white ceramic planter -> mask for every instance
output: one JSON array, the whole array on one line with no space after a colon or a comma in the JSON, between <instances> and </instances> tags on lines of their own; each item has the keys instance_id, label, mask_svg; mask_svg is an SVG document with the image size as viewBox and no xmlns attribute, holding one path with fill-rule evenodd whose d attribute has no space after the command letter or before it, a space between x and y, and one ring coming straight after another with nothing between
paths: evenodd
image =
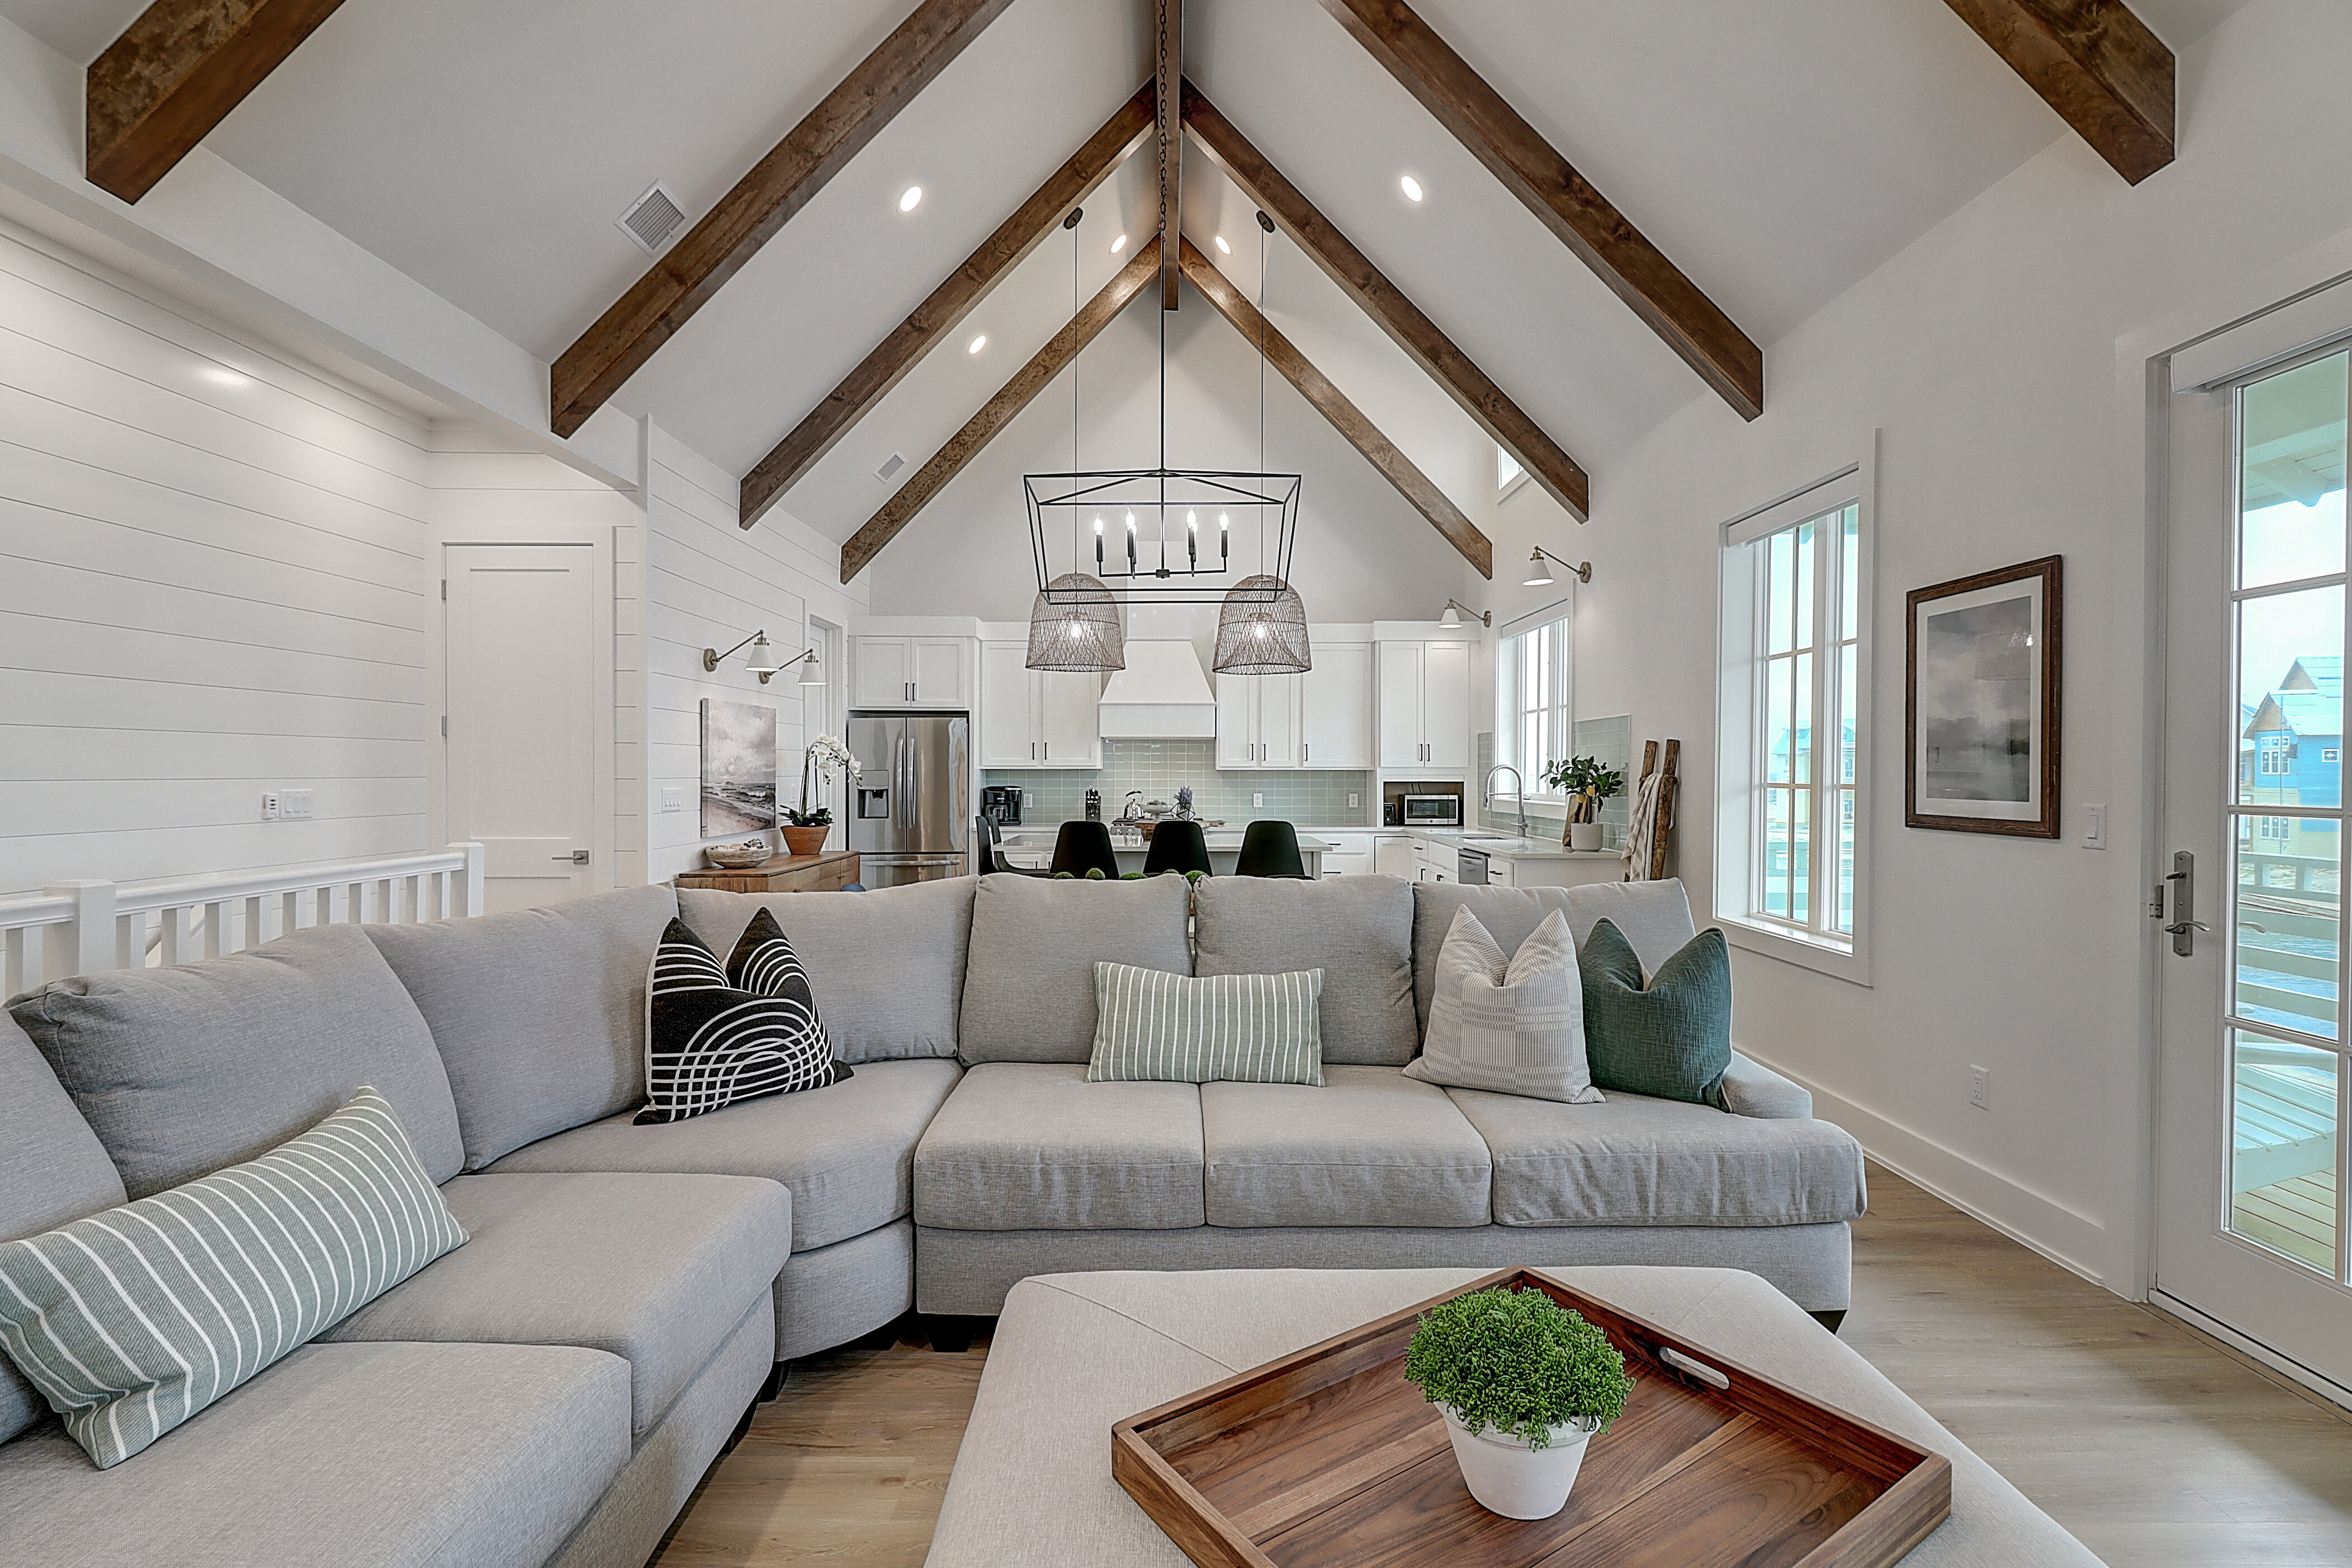
<instances>
[{"instance_id":1,"label":"white ceramic planter","mask_svg":"<svg viewBox=\"0 0 2352 1568\"><path fill-rule=\"evenodd\" d=\"M1602 848L1602 824L1597 822L1571 823L1570 826L1570 848L1578 851L1597 851Z\"/></svg>"},{"instance_id":2,"label":"white ceramic planter","mask_svg":"<svg viewBox=\"0 0 2352 1568\"><path fill-rule=\"evenodd\" d=\"M1572 1423L1554 1428L1548 1447L1530 1450L1525 1439L1489 1429L1473 1434L1447 1406L1440 1406L1457 1462L1470 1494L1480 1505L1504 1517L1523 1520L1547 1519L1559 1512L1569 1499L1592 1432L1591 1427Z\"/></svg>"}]
</instances>

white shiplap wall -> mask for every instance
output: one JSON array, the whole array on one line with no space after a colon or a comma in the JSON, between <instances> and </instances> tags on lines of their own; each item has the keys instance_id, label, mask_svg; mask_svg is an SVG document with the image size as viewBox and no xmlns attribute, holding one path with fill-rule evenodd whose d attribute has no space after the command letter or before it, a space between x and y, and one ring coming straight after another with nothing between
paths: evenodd
<instances>
[{"instance_id":1,"label":"white shiplap wall","mask_svg":"<svg viewBox=\"0 0 2352 1568\"><path fill-rule=\"evenodd\" d=\"M779 647L794 652L806 646L806 622L811 614L841 626L867 608L862 582L854 592L837 584L838 549L778 508L748 532L738 526L738 482L656 428L648 431L641 668L632 671L628 563L615 574L621 668L615 695L625 721L632 687L643 692L647 838L646 879L658 881L699 865L699 703L705 696L768 703L779 710L782 797L794 801L803 738L800 690L788 673L763 687L733 658L710 674L700 664L704 647L724 650L762 626ZM685 809L667 814L659 809L664 786L680 790Z\"/></svg>"},{"instance_id":2,"label":"white shiplap wall","mask_svg":"<svg viewBox=\"0 0 2352 1568\"><path fill-rule=\"evenodd\" d=\"M64 879L178 876L404 852L427 843L428 597L425 533L428 454L424 423L13 226L0 225L0 894ZM265 788L312 788L316 816L309 821L261 822Z\"/></svg>"}]
</instances>

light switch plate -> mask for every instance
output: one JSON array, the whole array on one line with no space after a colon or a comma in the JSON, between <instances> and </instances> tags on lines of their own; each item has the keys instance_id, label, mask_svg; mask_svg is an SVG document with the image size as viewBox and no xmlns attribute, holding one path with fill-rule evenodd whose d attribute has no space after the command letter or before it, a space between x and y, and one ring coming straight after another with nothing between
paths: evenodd
<instances>
[{"instance_id":1,"label":"light switch plate","mask_svg":"<svg viewBox=\"0 0 2352 1568\"><path fill-rule=\"evenodd\" d=\"M279 820L283 815L281 796L278 792L264 792L261 800L261 819L267 821Z\"/></svg>"},{"instance_id":2,"label":"light switch plate","mask_svg":"<svg viewBox=\"0 0 2352 1568\"><path fill-rule=\"evenodd\" d=\"M2082 845L2084 848L2104 850L2108 847L2107 829L2107 811L2105 805L2095 804L2083 805L2083 826Z\"/></svg>"},{"instance_id":3,"label":"light switch plate","mask_svg":"<svg viewBox=\"0 0 2352 1568\"><path fill-rule=\"evenodd\" d=\"M660 793L660 810L664 813L682 812L685 808L685 792L682 786L663 786Z\"/></svg>"}]
</instances>

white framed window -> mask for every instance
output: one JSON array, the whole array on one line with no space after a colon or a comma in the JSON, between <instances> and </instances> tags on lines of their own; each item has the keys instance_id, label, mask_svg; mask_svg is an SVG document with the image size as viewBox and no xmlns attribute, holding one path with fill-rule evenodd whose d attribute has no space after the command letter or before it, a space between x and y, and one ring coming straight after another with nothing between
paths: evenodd
<instances>
[{"instance_id":1,"label":"white framed window","mask_svg":"<svg viewBox=\"0 0 2352 1568\"><path fill-rule=\"evenodd\" d=\"M1870 647L1874 438L1871 459L1724 526L1715 913L1733 942L1867 985Z\"/></svg>"},{"instance_id":2,"label":"white framed window","mask_svg":"<svg viewBox=\"0 0 2352 1568\"><path fill-rule=\"evenodd\" d=\"M1564 605L1554 605L1502 627L1496 653L1496 763L1508 764L1519 771L1528 800L1564 800L1564 795L1542 783L1545 770L1571 757L1573 745L1572 651L1569 617Z\"/></svg>"},{"instance_id":3,"label":"white framed window","mask_svg":"<svg viewBox=\"0 0 2352 1568\"><path fill-rule=\"evenodd\" d=\"M2268 734L2262 737L2259 745L2259 773L2270 776L2284 776L2291 772L2292 747L2287 736L2281 734Z\"/></svg>"},{"instance_id":4,"label":"white framed window","mask_svg":"<svg viewBox=\"0 0 2352 1568\"><path fill-rule=\"evenodd\" d=\"M1514 493L1528 478L1527 472L1508 450L1496 444L1497 500L1506 499Z\"/></svg>"}]
</instances>

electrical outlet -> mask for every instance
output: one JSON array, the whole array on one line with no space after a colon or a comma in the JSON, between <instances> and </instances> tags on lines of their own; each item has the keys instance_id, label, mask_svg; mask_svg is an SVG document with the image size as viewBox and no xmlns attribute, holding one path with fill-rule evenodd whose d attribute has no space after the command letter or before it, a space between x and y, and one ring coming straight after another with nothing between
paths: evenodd
<instances>
[{"instance_id":1,"label":"electrical outlet","mask_svg":"<svg viewBox=\"0 0 2352 1568\"><path fill-rule=\"evenodd\" d=\"M1347 805L1349 810L1360 809L1360 795L1355 792L1349 792L1347 796Z\"/></svg>"},{"instance_id":2,"label":"electrical outlet","mask_svg":"<svg viewBox=\"0 0 2352 1568\"><path fill-rule=\"evenodd\" d=\"M1252 802L1253 809L1259 809L1264 807L1265 804L1265 797L1263 792L1253 793Z\"/></svg>"},{"instance_id":3,"label":"electrical outlet","mask_svg":"<svg viewBox=\"0 0 2352 1568\"><path fill-rule=\"evenodd\" d=\"M281 797L278 792L265 792L261 798L261 819L265 821L280 820L283 814Z\"/></svg>"},{"instance_id":4,"label":"electrical outlet","mask_svg":"<svg viewBox=\"0 0 2352 1568\"><path fill-rule=\"evenodd\" d=\"M663 786L660 793L660 810L664 813L682 812L685 808L685 789L681 786Z\"/></svg>"},{"instance_id":5,"label":"electrical outlet","mask_svg":"<svg viewBox=\"0 0 2352 1568\"><path fill-rule=\"evenodd\" d=\"M1971 1065L1969 1069L1970 1077L1970 1102L1975 1108L1990 1110L1990 1070L1983 1067Z\"/></svg>"},{"instance_id":6,"label":"electrical outlet","mask_svg":"<svg viewBox=\"0 0 2352 1568\"><path fill-rule=\"evenodd\" d=\"M2108 847L2107 830L2107 815L2105 805L2095 804L2083 806L2083 825L2082 847L2090 849L2104 850Z\"/></svg>"}]
</instances>

